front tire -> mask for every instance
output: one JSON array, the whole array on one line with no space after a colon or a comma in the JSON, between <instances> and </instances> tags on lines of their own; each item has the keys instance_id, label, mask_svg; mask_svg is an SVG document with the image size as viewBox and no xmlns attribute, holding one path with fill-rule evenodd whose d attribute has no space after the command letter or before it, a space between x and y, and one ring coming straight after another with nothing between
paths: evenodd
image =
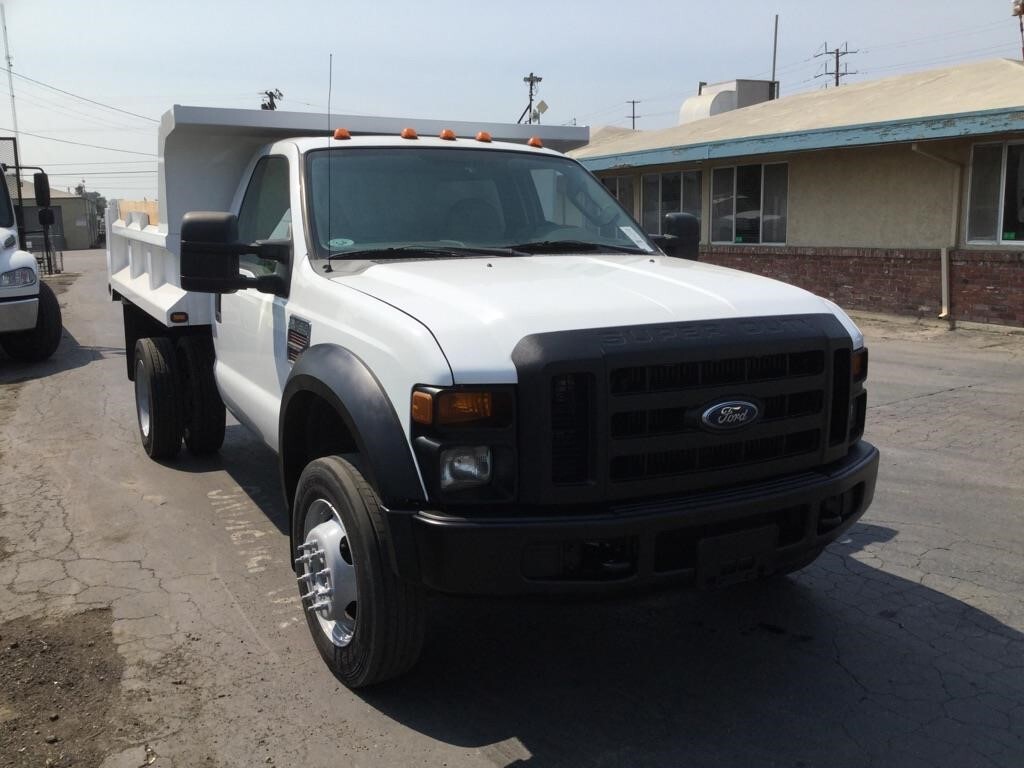
<instances>
[{"instance_id":1,"label":"front tire","mask_svg":"<svg viewBox=\"0 0 1024 768\"><path fill-rule=\"evenodd\" d=\"M40 282L39 288L37 322L35 328L6 335L0 337L0 344L8 355L13 359L24 362L40 362L51 357L59 345L62 335L62 316L58 300L50 287L44 282Z\"/></svg>"},{"instance_id":2,"label":"front tire","mask_svg":"<svg viewBox=\"0 0 1024 768\"><path fill-rule=\"evenodd\" d=\"M170 339L164 337L141 338L135 344L135 389L137 418L142 444L147 454L154 460L173 458L179 453L182 440L181 401L177 374L174 364L175 356L174 347Z\"/></svg>"},{"instance_id":3,"label":"front tire","mask_svg":"<svg viewBox=\"0 0 1024 768\"><path fill-rule=\"evenodd\" d=\"M332 671L348 688L361 688L401 675L415 664L421 650L424 632L424 602L420 586L402 580L389 565L392 551L388 530L377 496L360 472L350 463L335 455L312 461L301 474L296 492L293 521L293 539L296 543L300 593L309 628L320 654Z\"/></svg>"}]
</instances>

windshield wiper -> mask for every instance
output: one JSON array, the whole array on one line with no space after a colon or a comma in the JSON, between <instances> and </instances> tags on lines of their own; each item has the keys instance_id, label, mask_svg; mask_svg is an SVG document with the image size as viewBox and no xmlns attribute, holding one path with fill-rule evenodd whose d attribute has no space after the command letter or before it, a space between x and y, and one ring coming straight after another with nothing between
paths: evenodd
<instances>
[{"instance_id":1,"label":"windshield wiper","mask_svg":"<svg viewBox=\"0 0 1024 768\"><path fill-rule=\"evenodd\" d=\"M338 251L327 254L324 258L329 261L335 259L396 259L425 257L448 258L461 258L477 256L511 256L515 254L508 248L465 247L461 246L431 246L409 245L372 249L363 249L343 251Z\"/></svg>"},{"instance_id":2,"label":"windshield wiper","mask_svg":"<svg viewBox=\"0 0 1024 768\"><path fill-rule=\"evenodd\" d=\"M643 254L648 252L639 249L630 247L576 240L546 240L515 244L506 247L513 251L524 253L559 252L590 252L609 251L634 254Z\"/></svg>"}]
</instances>

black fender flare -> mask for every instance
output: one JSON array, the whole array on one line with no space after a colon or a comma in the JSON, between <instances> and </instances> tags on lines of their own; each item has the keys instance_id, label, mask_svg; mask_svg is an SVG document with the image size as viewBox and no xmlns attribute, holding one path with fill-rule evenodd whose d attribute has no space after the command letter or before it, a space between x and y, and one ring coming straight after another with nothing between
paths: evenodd
<instances>
[{"instance_id":1,"label":"black fender flare","mask_svg":"<svg viewBox=\"0 0 1024 768\"><path fill-rule=\"evenodd\" d=\"M427 501L409 444L393 405L380 382L365 363L351 351L336 345L319 343L304 351L290 372L283 392L279 416L279 469L287 510L292 518L295 488L303 467L289 466L288 456L292 447L286 443L293 433L288 424L290 408L297 394L310 393L324 400L333 408L348 430L360 455L360 468L386 508L406 509L418 507Z\"/></svg>"}]
</instances>

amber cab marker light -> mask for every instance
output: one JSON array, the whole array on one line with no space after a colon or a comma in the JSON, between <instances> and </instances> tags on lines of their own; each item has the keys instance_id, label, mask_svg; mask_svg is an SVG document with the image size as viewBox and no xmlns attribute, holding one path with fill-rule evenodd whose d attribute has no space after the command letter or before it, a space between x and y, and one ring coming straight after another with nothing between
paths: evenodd
<instances>
[{"instance_id":1,"label":"amber cab marker light","mask_svg":"<svg viewBox=\"0 0 1024 768\"><path fill-rule=\"evenodd\" d=\"M438 424L456 424L489 419L492 415L492 397L490 392L457 392L444 392L439 395L437 420Z\"/></svg>"},{"instance_id":2,"label":"amber cab marker light","mask_svg":"<svg viewBox=\"0 0 1024 768\"><path fill-rule=\"evenodd\" d=\"M454 131L449 128L445 128L440 132L439 137L440 139L445 140L453 141L456 139L456 135Z\"/></svg>"},{"instance_id":3,"label":"amber cab marker light","mask_svg":"<svg viewBox=\"0 0 1024 768\"><path fill-rule=\"evenodd\" d=\"M528 140L527 144L532 147L539 148L543 148L543 143L539 136L533 136Z\"/></svg>"},{"instance_id":4,"label":"amber cab marker light","mask_svg":"<svg viewBox=\"0 0 1024 768\"><path fill-rule=\"evenodd\" d=\"M188 321L188 314L184 312L173 312L170 316L171 322L176 323L184 323Z\"/></svg>"},{"instance_id":5,"label":"amber cab marker light","mask_svg":"<svg viewBox=\"0 0 1024 768\"><path fill-rule=\"evenodd\" d=\"M851 357L851 379L856 382L866 379L868 364L868 352L866 348L859 349L861 350L854 351Z\"/></svg>"},{"instance_id":6,"label":"amber cab marker light","mask_svg":"<svg viewBox=\"0 0 1024 768\"><path fill-rule=\"evenodd\" d=\"M416 391L412 393L411 413L413 421L420 424L431 425L433 421L433 397L429 393Z\"/></svg>"},{"instance_id":7,"label":"amber cab marker light","mask_svg":"<svg viewBox=\"0 0 1024 768\"><path fill-rule=\"evenodd\" d=\"M347 140L351 138L350 133L346 128L336 128L333 134L333 138L336 140Z\"/></svg>"},{"instance_id":8,"label":"amber cab marker light","mask_svg":"<svg viewBox=\"0 0 1024 768\"><path fill-rule=\"evenodd\" d=\"M476 140L482 142L486 143L490 143L492 140L491 134L486 131L479 131L476 135Z\"/></svg>"},{"instance_id":9,"label":"amber cab marker light","mask_svg":"<svg viewBox=\"0 0 1024 768\"><path fill-rule=\"evenodd\" d=\"M416 130L410 127L406 127L400 132L400 137L404 139L417 139L418 137Z\"/></svg>"}]
</instances>

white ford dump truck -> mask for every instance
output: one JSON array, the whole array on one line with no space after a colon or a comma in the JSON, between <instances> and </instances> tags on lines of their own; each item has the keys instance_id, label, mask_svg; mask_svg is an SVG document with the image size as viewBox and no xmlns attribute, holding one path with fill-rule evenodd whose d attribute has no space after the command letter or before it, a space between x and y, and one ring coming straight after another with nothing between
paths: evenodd
<instances>
[{"instance_id":1,"label":"white ford dump truck","mask_svg":"<svg viewBox=\"0 0 1024 768\"><path fill-rule=\"evenodd\" d=\"M56 351L62 336L62 319L59 303L52 289L40 279L39 270L35 256L21 247L15 208L6 183L0 185L0 346L9 357L22 362L37 362L47 359ZM50 204L48 180L44 173L35 174L36 204L44 208ZM15 179L19 169L15 169ZM46 214L52 216L47 208Z\"/></svg>"},{"instance_id":2,"label":"white ford dump truck","mask_svg":"<svg viewBox=\"0 0 1024 768\"><path fill-rule=\"evenodd\" d=\"M276 452L290 523L292 556L307 622L322 656L338 677L354 688L401 674L416 661L424 633L424 596L430 592L491 595L611 592L666 585L716 586L805 567L863 514L873 497L879 453L863 439L867 354L860 331L835 304L787 284L678 257L697 245L692 219L675 216L672 235L654 242L584 167L540 143L501 142L464 124L429 135L386 125L375 135L325 131L326 117L174 107L160 127L160 221L107 214L111 296L123 304L128 378L134 380L141 441L151 457L169 459L184 445L198 455L220 449L226 408Z\"/></svg>"}]
</instances>

